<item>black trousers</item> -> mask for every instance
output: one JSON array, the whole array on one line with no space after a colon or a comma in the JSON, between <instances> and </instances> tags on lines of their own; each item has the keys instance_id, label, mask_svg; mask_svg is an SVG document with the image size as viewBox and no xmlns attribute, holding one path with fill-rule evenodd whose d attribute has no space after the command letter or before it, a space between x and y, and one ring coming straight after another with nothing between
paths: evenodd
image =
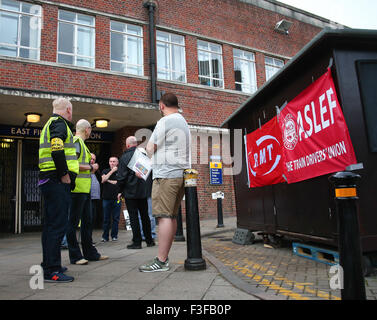
<instances>
[{"instance_id":1,"label":"black trousers","mask_svg":"<svg viewBox=\"0 0 377 320\"><path fill-rule=\"evenodd\" d=\"M61 251L60 246L65 233L66 233L68 222L68 214L71 203L71 196L70 185L54 181L52 179L39 187L41 191L44 203L44 213L42 239L43 260L41 264L45 275L49 275L53 272L59 271L62 267L61 262Z\"/></svg>"},{"instance_id":2,"label":"black trousers","mask_svg":"<svg viewBox=\"0 0 377 320\"><path fill-rule=\"evenodd\" d=\"M133 234L133 238L132 240L135 245L140 245L142 241L139 222L138 217L139 212L141 218L143 231L147 244L152 243L153 241L151 231L150 219L148 215L148 205L147 198L143 199L125 199L125 201L130 218L130 222Z\"/></svg>"},{"instance_id":3,"label":"black trousers","mask_svg":"<svg viewBox=\"0 0 377 320\"><path fill-rule=\"evenodd\" d=\"M69 251L69 257L72 264L84 258L90 261L95 261L99 259L100 255L96 249L92 244L92 212L90 194L80 193L71 193L72 203L69 217L67 233L67 239ZM82 254L76 236L76 230L79 224L81 219L80 233L81 231L81 238Z\"/></svg>"}]
</instances>

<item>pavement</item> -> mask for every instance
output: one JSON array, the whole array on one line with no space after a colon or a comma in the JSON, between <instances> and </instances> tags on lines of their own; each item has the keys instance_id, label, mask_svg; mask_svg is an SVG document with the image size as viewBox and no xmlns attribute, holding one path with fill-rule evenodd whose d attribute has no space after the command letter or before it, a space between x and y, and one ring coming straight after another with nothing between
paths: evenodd
<instances>
[{"instance_id":1,"label":"pavement","mask_svg":"<svg viewBox=\"0 0 377 320\"><path fill-rule=\"evenodd\" d=\"M157 247L147 247L143 242L143 250L129 250L125 246L131 242L132 231L120 230L118 241L100 242L101 230L94 230L93 239L99 252L110 257L108 260L92 262L85 266L69 265L68 250L62 250L62 263L69 268L66 274L76 277L73 282L61 284L51 283L39 283L43 288L35 287L37 274L30 269L41 264L41 248L40 233L26 233L19 235L1 235L0 240L0 300L176 300L323 300L340 300L340 290L331 290L330 285L330 266L294 255L290 246L275 249L265 247L262 241L257 240L253 245L241 245L233 243L232 239L236 228L236 217L224 217L224 228L217 228L217 220L200 220L202 251L206 264L206 270L192 271L185 270L184 263L187 257L186 242L174 242L169 257L171 268L168 272L140 273L138 267L157 255ZM365 279L367 300L377 300L377 273Z\"/></svg>"}]
</instances>

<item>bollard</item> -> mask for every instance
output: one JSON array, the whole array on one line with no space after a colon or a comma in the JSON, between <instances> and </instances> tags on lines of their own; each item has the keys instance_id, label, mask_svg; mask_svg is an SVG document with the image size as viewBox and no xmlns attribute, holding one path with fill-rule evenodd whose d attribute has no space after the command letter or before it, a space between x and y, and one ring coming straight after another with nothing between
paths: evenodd
<instances>
[{"instance_id":1,"label":"bollard","mask_svg":"<svg viewBox=\"0 0 377 320\"><path fill-rule=\"evenodd\" d=\"M184 266L186 270L202 270L206 269L206 261L202 258L201 237L200 233L199 212L198 208L197 187L197 181L198 171L191 169L186 169L184 172L185 198L186 210L186 225L187 247L187 258L185 261Z\"/></svg>"},{"instance_id":2,"label":"bollard","mask_svg":"<svg viewBox=\"0 0 377 320\"><path fill-rule=\"evenodd\" d=\"M352 172L338 172L329 178L330 182L335 186L335 199L338 218L339 250L339 256L340 264L343 269L343 289L341 289L341 296L342 300L366 300L365 284L362 267L362 258L357 207L357 196L356 181L362 177Z\"/></svg>"},{"instance_id":3,"label":"bollard","mask_svg":"<svg viewBox=\"0 0 377 320\"><path fill-rule=\"evenodd\" d=\"M224 227L223 218L222 202L222 198L220 197L218 197L217 200L217 205L218 221L217 228L222 228Z\"/></svg>"},{"instance_id":4,"label":"bollard","mask_svg":"<svg viewBox=\"0 0 377 320\"><path fill-rule=\"evenodd\" d=\"M184 242L185 240L184 234L183 233L182 216L182 210L180 205L178 212L177 221L177 229L174 240L178 242Z\"/></svg>"}]
</instances>

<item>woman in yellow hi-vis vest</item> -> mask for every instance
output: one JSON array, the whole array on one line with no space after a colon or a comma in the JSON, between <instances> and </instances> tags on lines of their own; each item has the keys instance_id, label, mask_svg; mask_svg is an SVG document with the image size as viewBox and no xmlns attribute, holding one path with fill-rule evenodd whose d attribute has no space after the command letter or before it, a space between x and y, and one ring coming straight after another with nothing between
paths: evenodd
<instances>
[{"instance_id":1,"label":"woman in yellow hi-vis vest","mask_svg":"<svg viewBox=\"0 0 377 320\"><path fill-rule=\"evenodd\" d=\"M92 232L91 199L90 195L91 183L91 176L90 171L93 169L98 169L98 164L90 164L91 154L89 150L85 144L85 140L89 138L91 133L91 125L86 119L80 119L76 125L76 134L74 138L74 142L76 149L77 158L79 163L79 174L77 175L75 188L71 194L72 200L67 233L67 239L69 252L69 256L71 264L83 265L88 263L88 261L95 261L108 259L108 257L100 255L92 243ZM76 236L76 230L81 219L81 227L80 225L82 254Z\"/></svg>"}]
</instances>

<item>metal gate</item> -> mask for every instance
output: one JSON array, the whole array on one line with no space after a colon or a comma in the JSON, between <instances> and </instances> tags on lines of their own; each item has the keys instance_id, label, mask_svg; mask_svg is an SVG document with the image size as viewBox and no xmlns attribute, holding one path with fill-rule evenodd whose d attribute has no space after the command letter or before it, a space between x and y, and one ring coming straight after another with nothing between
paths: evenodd
<instances>
[{"instance_id":1,"label":"metal gate","mask_svg":"<svg viewBox=\"0 0 377 320\"><path fill-rule=\"evenodd\" d=\"M17 197L16 199L17 181L17 161L18 163L17 154L17 143L15 140L7 138L0 138L0 232L4 233L15 232L16 207Z\"/></svg>"},{"instance_id":2,"label":"metal gate","mask_svg":"<svg viewBox=\"0 0 377 320\"><path fill-rule=\"evenodd\" d=\"M39 176L38 160L39 140L24 140L22 147L22 167L21 171L22 173L21 208L21 222L22 220L21 232L28 231L38 231L42 230L42 220L43 216L41 194L38 185L38 174Z\"/></svg>"},{"instance_id":3,"label":"metal gate","mask_svg":"<svg viewBox=\"0 0 377 320\"><path fill-rule=\"evenodd\" d=\"M0 137L0 233L18 233L32 231L41 231L43 224L43 204L41 194L38 185L39 175L38 160L39 140L35 139L15 139L4 137ZM97 160L100 164L101 170L108 167L108 161L110 154L110 149L111 145L106 143L93 143L88 143L91 149L97 156ZM102 226L102 206L100 206L97 216L97 221L96 226Z\"/></svg>"}]
</instances>

